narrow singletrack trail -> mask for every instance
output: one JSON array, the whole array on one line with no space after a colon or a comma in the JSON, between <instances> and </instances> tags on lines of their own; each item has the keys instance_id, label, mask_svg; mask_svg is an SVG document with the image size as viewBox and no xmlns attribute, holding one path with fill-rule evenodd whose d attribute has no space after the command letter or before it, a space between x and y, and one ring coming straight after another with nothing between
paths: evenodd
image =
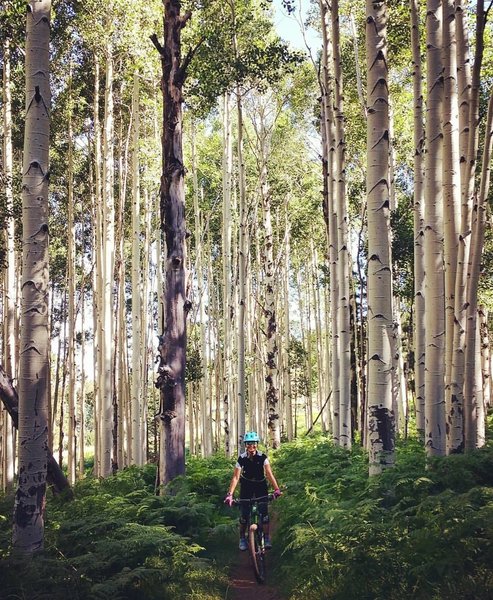
<instances>
[{"instance_id":1,"label":"narrow singletrack trail","mask_svg":"<svg viewBox=\"0 0 493 600\"><path fill-rule=\"evenodd\" d=\"M258 584L255 578L248 554L248 552L242 552L238 559L238 561L233 568L230 577L230 585L225 596L225 600L283 600L277 589L269 585L269 571L267 571L267 583L263 584ZM267 569L269 569L269 555L267 555Z\"/></svg>"},{"instance_id":2,"label":"narrow singletrack trail","mask_svg":"<svg viewBox=\"0 0 493 600\"><path fill-rule=\"evenodd\" d=\"M248 551L241 552L236 545L231 552L237 552L238 556L233 565L230 576L230 583L225 596L224 600L284 600L278 589L271 585L269 581L271 575L272 563L271 553L267 551L266 562L266 583L260 585L257 581L254 574ZM275 532L276 526L276 522L275 515L271 515L271 531L274 545L276 542Z\"/></svg>"}]
</instances>

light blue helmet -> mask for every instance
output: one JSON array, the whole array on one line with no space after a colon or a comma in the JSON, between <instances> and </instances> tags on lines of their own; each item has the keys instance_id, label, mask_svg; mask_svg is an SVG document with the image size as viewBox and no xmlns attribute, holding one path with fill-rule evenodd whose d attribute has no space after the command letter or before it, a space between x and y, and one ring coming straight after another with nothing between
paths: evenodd
<instances>
[{"instance_id":1,"label":"light blue helmet","mask_svg":"<svg viewBox=\"0 0 493 600\"><path fill-rule=\"evenodd\" d=\"M247 443L252 442L259 443L260 439L258 435L255 431L250 431L245 433L244 439L244 443Z\"/></svg>"}]
</instances>

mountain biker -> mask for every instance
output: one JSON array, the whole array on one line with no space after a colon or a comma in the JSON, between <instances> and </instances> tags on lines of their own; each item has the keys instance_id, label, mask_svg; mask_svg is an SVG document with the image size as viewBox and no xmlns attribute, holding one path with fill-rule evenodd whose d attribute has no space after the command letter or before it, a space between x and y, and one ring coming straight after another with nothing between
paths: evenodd
<instances>
[{"instance_id":1,"label":"mountain biker","mask_svg":"<svg viewBox=\"0 0 493 600\"><path fill-rule=\"evenodd\" d=\"M255 431L249 431L244 435L245 452L241 453L235 466L234 471L224 503L231 506L233 502L233 494L239 480L240 484L240 499L265 498L264 502L258 502L259 513L263 526L265 548L272 548L269 532L269 521L267 496L268 492L267 478L274 489L273 495L275 499L282 494L273 473L267 456L258 450L259 436ZM247 550L246 527L250 509L249 503L240 503L240 531L239 550Z\"/></svg>"}]
</instances>

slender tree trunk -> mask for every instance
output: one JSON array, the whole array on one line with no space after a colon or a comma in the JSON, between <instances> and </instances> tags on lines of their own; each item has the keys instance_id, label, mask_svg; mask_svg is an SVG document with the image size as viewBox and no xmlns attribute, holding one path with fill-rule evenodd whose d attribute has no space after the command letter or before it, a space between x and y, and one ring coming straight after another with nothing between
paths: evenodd
<instances>
[{"instance_id":1,"label":"slender tree trunk","mask_svg":"<svg viewBox=\"0 0 493 600\"><path fill-rule=\"evenodd\" d=\"M369 473L373 475L394 464L395 422L392 406L392 353L391 342L393 319L390 244L389 170L388 97L386 49L387 2L375 3L371 0L367 0L367 61L368 71L367 90L368 102L367 147L368 158L367 171L368 237L368 419L369 461Z\"/></svg>"},{"instance_id":2,"label":"slender tree trunk","mask_svg":"<svg viewBox=\"0 0 493 600\"><path fill-rule=\"evenodd\" d=\"M442 131L443 82L443 69L441 49L442 43L442 17L440 0L428 0L426 28L427 42L427 109L426 132L427 147L425 170L425 234L424 238L425 258L425 286L426 308L425 320L426 332L425 377L425 446L428 455L444 455L446 447L445 412L445 309L443 255L443 206L442 173L443 142Z\"/></svg>"},{"instance_id":3,"label":"slender tree trunk","mask_svg":"<svg viewBox=\"0 0 493 600\"><path fill-rule=\"evenodd\" d=\"M93 242L93 287L94 291L93 300L93 318L95 330L95 349L94 418L94 474L99 477L101 473L101 421L100 416L102 408L102 391L101 384L102 380L101 371L103 363L103 326L102 315L104 278L103 273L103 223L102 176L102 162L101 129L99 116L100 82L100 70L99 57L95 53L94 92L93 114L94 122L94 191L92 200Z\"/></svg>"},{"instance_id":4,"label":"slender tree trunk","mask_svg":"<svg viewBox=\"0 0 493 600\"><path fill-rule=\"evenodd\" d=\"M266 121L266 116L269 109L269 101L265 103L261 101L258 109L260 124L257 132L260 173L260 191L262 203L264 241L263 245L264 271L264 284L265 296L263 310L265 318L266 356L265 370L266 374L266 398L270 444L275 449L280 446L279 386L279 354L277 342L277 330L278 322L276 310L274 244L271 208L271 194L268 184L268 160L270 140L270 131Z\"/></svg>"},{"instance_id":5,"label":"slender tree trunk","mask_svg":"<svg viewBox=\"0 0 493 600\"><path fill-rule=\"evenodd\" d=\"M141 231L140 226L141 218L140 195L140 169L139 150L140 130L139 97L140 87L138 70L134 74L132 109L133 125L132 148L132 267L131 275L132 295L132 363L131 394L131 464L143 465L142 445L142 425L141 406L143 390L142 385L143 380L142 359L143 354L142 339L142 294L140 244Z\"/></svg>"},{"instance_id":6,"label":"slender tree trunk","mask_svg":"<svg viewBox=\"0 0 493 600\"><path fill-rule=\"evenodd\" d=\"M471 215L472 203L469 193L469 181L471 177L471 163L468 159L470 130L470 112L473 105L471 94L471 74L469 60L469 51L467 45L461 0L456 0L457 73L459 113L459 139L461 199L461 217L454 298L454 332L452 365L450 381L450 399L447 408L448 429L447 448L447 453L455 453L462 452L464 447L463 407L464 401L463 391L464 385L466 320L467 266L469 260L471 236Z\"/></svg>"},{"instance_id":7,"label":"slender tree trunk","mask_svg":"<svg viewBox=\"0 0 493 600\"><path fill-rule=\"evenodd\" d=\"M288 441L292 441L294 436L293 425L293 411L292 384L289 369L289 357L290 331L290 312L289 289L290 259L290 228L288 216L289 210L289 200L286 200L285 209L285 247L284 251L285 257L284 263L285 269L283 280L283 302L284 306L283 315L283 341L282 345L283 361L283 393L285 409L286 427L286 433Z\"/></svg>"},{"instance_id":8,"label":"slender tree trunk","mask_svg":"<svg viewBox=\"0 0 493 600\"><path fill-rule=\"evenodd\" d=\"M411 16L411 39L413 74L414 120L414 194L413 202L414 220L414 310L415 317L414 326L414 366L416 407L416 426L419 437L424 441L425 421L425 397L424 393L425 369L425 299L424 280L425 276L424 265L424 195L423 191L424 173L423 157L425 132L424 127L420 35L418 0L410 0Z\"/></svg>"},{"instance_id":9,"label":"slender tree trunk","mask_svg":"<svg viewBox=\"0 0 493 600\"><path fill-rule=\"evenodd\" d=\"M446 401L446 418L449 423L451 408L450 395L453 348L454 318L455 307L454 302L460 227L460 173L459 150L459 122L457 92L457 59L455 9L453 0L445 0L442 5L443 15L443 51L444 73L443 120L443 184L444 206L444 255L445 277L445 379Z\"/></svg>"},{"instance_id":10,"label":"slender tree trunk","mask_svg":"<svg viewBox=\"0 0 493 600\"><path fill-rule=\"evenodd\" d=\"M340 381L339 401L340 407L339 424L339 437L340 445L347 448L352 446L351 393L351 354L350 305L350 265L345 165L345 146L342 60L340 50L339 17L339 0L331 0L332 39L334 74L334 112L336 141L335 162L335 202L337 209L337 229L338 233L337 260L338 299L337 312L338 345Z\"/></svg>"},{"instance_id":11,"label":"slender tree trunk","mask_svg":"<svg viewBox=\"0 0 493 600\"><path fill-rule=\"evenodd\" d=\"M333 94L331 78L332 54L332 46L329 35L328 10L327 1L321 0L320 5L321 10L322 38L323 42L322 53L322 75L321 79L322 123L324 182L324 204L323 208L328 247L328 256L330 275L330 299L332 362L331 367L333 396L332 394L333 412L332 418L333 428L333 438L336 444L340 444L340 424L342 419L346 422L345 415L341 418L340 403L340 391L341 382L338 319L338 278L337 257L338 239L335 172L336 168L336 131L333 110Z\"/></svg>"},{"instance_id":12,"label":"slender tree trunk","mask_svg":"<svg viewBox=\"0 0 493 600\"><path fill-rule=\"evenodd\" d=\"M7 263L4 273L4 299L3 308L4 312L3 325L3 350L5 367L8 375L13 380L17 380L17 355L18 315L17 310L18 300L17 295L18 281L16 265L17 258L15 248L15 223L13 211L13 162L12 139L12 103L10 57L10 45L7 39L4 43L3 66L3 169L5 181L5 194L7 221L5 230ZM14 427L10 417L6 414L2 424L4 437L3 451L2 490L13 489L14 481L15 443Z\"/></svg>"},{"instance_id":13,"label":"slender tree trunk","mask_svg":"<svg viewBox=\"0 0 493 600\"><path fill-rule=\"evenodd\" d=\"M199 397L199 408L200 426L196 436L201 439L200 446L202 456L210 456L212 451L211 437L212 439L211 421L207 399L207 385L208 381L206 339L206 313L205 309L206 297L206 280L203 263L204 249L202 214L199 204L199 188L197 170L196 133L195 124L193 122L191 140L192 166L193 194L194 202L196 263L195 269L198 285L198 314L199 342L202 377L196 387Z\"/></svg>"},{"instance_id":14,"label":"slender tree trunk","mask_svg":"<svg viewBox=\"0 0 493 600\"><path fill-rule=\"evenodd\" d=\"M475 193L476 160L479 140L480 106L479 100L481 83L480 79L484 48L484 31L487 14L484 10L484 0L478 0L476 11L476 44L471 86L469 121L469 133L463 193L468 207L474 206L472 216L470 249L467 262L466 319L464 370L464 438L466 450L476 447L477 437L476 410L475 402L476 358L476 345L475 341L477 313L477 289L479 273L479 262L481 257L484 232L484 205L485 199L484 192L489 186L489 162L491 154L491 97L489 103L483 159L483 171L481 175L481 189Z\"/></svg>"},{"instance_id":15,"label":"slender tree trunk","mask_svg":"<svg viewBox=\"0 0 493 600\"><path fill-rule=\"evenodd\" d=\"M68 323L67 353L68 363L68 417L67 464L68 478L71 485L75 484L76 474L76 401L75 397L76 383L75 345L76 295L75 270L75 234L74 201L73 158L73 136L72 113L72 65L70 65L69 82L70 87L68 125L68 148L67 165L68 173L67 208L68 212L67 235L67 245Z\"/></svg>"},{"instance_id":16,"label":"slender tree trunk","mask_svg":"<svg viewBox=\"0 0 493 600\"><path fill-rule=\"evenodd\" d=\"M238 169L239 199L239 241L238 264L239 277L238 290L239 296L237 318L238 346L237 350L238 356L237 396L238 418L238 448L241 448L246 425L245 406L246 399L245 380L245 325L248 318L246 311L247 302L246 298L247 254L248 250L247 243L248 235L246 185L246 173L243 152L243 109L239 85L237 91L237 121L238 133L237 137Z\"/></svg>"},{"instance_id":17,"label":"slender tree trunk","mask_svg":"<svg viewBox=\"0 0 493 600\"><path fill-rule=\"evenodd\" d=\"M464 389L465 407L465 449L474 449L478 444L477 436L478 428L476 421L480 401L479 394L474 391L482 388L482 383L477 365L480 360L477 337L478 337L478 288L486 225L486 206L490 184L491 161L493 146L493 94L489 100L486 124L480 187L474 208L473 215L470 268L468 274L467 305L467 334L465 360L466 372ZM484 419L484 409L481 415ZM485 425L481 424L482 430Z\"/></svg>"},{"instance_id":18,"label":"slender tree trunk","mask_svg":"<svg viewBox=\"0 0 493 600\"><path fill-rule=\"evenodd\" d=\"M231 257L232 223L231 215L232 191L233 156L232 131L230 101L229 96L225 93L223 108L223 160L222 164L223 176L223 209L222 214L223 220L222 227L223 287L222 317L223 323L222 331L224 336L222 394L224 410L224 428L226 443L226 451L229 452L229 408L233 395L232 381L233 377L232 364L233 348L232 340L233 336L231 325L234 321L234 306L232 280L232 261Z\"/></svg>"},{"instance_id":19,"label":"slender tree trunk","mask_svg":"<svg viewBox=\"0 0 493 600\"><path fill-rule=\"evenodd\" d=\"M15 552L29 555L42 549L44 544L44 518L48 453L49 358L48 301L49 270L48 263L48 204L50 112L51 98L49 78L50 65L49 58L51 0L41 0L28 6L26 37L26 104L23 173L23 253L19 379L19 477L14 509L13 546Z\"/></svg>"},{"instance_id":20,"label":"slender tree trunk","mask_svg":"<svg viewBox=\"0 0 493 600\"><path fill-rule=\"evenodd\" d=\"M100 421L100 431L99 476L108 477L113 471L112 461L117 457L112 457L114 416L113 396L114 390L114 358L113 353L115 316L114 311L114 295L115 229L114 182L114 154L113 145L114 123L113 88L113 49L111 43L108 39L105 50L106 66L104 123L103 132L103 151L104 161L103 166L102 255L102 267L103 271L102 288L102 302L100 312L102 323L101 333L102 361L99 372L100 378L100 412L97 417Z\"/></svg>"}]
</instances>

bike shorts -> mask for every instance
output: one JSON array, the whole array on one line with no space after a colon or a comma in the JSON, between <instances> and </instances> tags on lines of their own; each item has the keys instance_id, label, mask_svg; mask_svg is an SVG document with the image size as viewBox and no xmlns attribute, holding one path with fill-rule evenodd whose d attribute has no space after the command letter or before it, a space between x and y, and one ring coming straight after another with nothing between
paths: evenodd
<instances>
[{"instance_id":1,"label":"bike shorts","mask_svg":"<svg viewBox=\"0 0 493 600\"><path fill-rule=\"evenodd\" d=\"M249 499L265 497L268 495L268 487L266 481L254 482L240 479L240 499ZM268 502L266 497L264 502L259 502L258 507L259 514L263 523L268 517ZM241 503L240 508L241 518L245 520L248 518L251 507L248 503Z\"/></svg>"}]
</instances>

